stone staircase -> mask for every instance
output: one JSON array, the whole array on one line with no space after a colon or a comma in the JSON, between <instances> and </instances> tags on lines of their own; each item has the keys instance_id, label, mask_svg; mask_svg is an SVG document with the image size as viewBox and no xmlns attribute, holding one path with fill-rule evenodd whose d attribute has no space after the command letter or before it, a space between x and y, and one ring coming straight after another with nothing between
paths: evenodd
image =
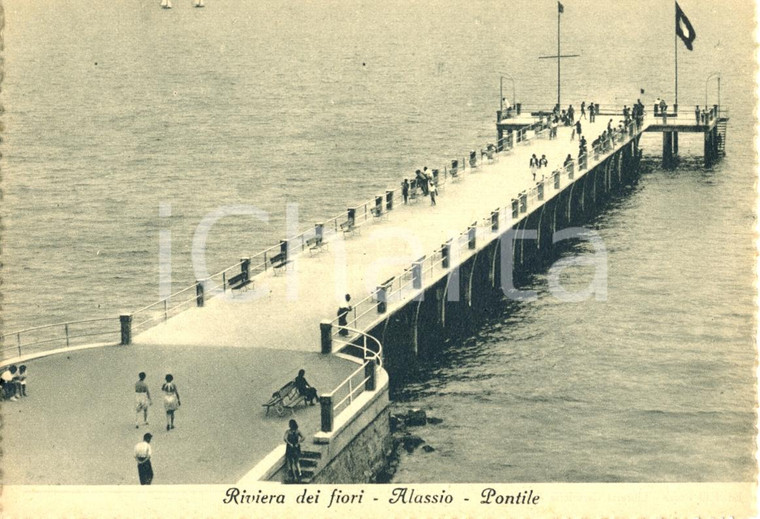
<instances>
[{"instance_id":1,"label":"stone staircase","mask_svg":"<svg viewBox=\"0 0 760 519\"><path fill-rule=\"evenodd\" d=\"M317 469L322 456L319 451L302 450L300 461L301 472L302 476L299 484L307 484L311 482ZM289 480L289 476L286 471L285 476L285 483L293 483Z\"/></svg>"}]
</instances>

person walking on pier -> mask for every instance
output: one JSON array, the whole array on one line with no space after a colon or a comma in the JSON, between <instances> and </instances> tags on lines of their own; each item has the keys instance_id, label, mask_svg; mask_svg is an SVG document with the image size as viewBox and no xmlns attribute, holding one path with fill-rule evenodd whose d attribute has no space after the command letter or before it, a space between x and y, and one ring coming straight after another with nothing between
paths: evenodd
<instances>
[{"instance_id":1,"label":"person walking on pier","mask_svg":"<svg viewBox=\"0 0 760 519\"><path fill-rule=\"evenodd\" d=\"M402 194L404 201L404 205L408 204L409 188L409 183L408 179L404 179L402 183Z\"/></svg>"},{"instance_id":2,"label":"person walking on pier","mask_svg":"<svg viewBox=\"0 0 760 519\"><path fill-rule=\"evenodd\" d=\"M350 294L346 294L345 297L346 305L339 307L337 312L338 320L338 325L341 327L338 333L342 336L347 336L349 332L345 327L347 324L347 318L348 314L352 311L352 307L350 304L351 297Z\"/></svg>"},{"instance_id":3,"label":"person walking on pier","mask_svg":"<svg viewBox=\"0 0 760 519\"><path fill-rule=\"evenodd\" d=\"M139 479L141 485L150 485L154 476L151 461L152 450L150 444L152 437L152 433L145 433L143 436L143 441L136 444L134 451L134 457L137 462L137 466Z\"/></svg>"},{"instance_id":4,"label":"person walking on pier","mask_svg":"<svg viewBox=\"0 0 760 519\"><path fill-rule=\"evenodd\" d=\"M164 394L164 405L166 413L167 423L166 427L167 431L174 429L174 418L175 412L181 405L180 397L176 385L173 381L173 377L170 373L165 376L165 382L162 386L162 390Z\"/></svg>"},{"instance_id":5,"label":"person walking on pier","mask_svg":"<svg viewBox=\"0 0 760 519\"><path fill-rule=\"evenodd\" d=\"M696 105L695 110L696 124L699 125L700 123L700 112L699 105Z\"/></svg>"},{"instance_id":6,"label":"person walking on pier","mask_svg":"<svg viewBox=\"0 0 760 519\"><path fill-rule=\"evenodd\" d=\"M135 424L136 428L139 428L139 417L142 411L144 425L148 425L148 409L152 402L149 390L147 384L145 383L146 373L141 371L138 376L139 380L135 384L135 402L136 400L135 410L136 414L135 419Z\"/></svg>"},{"instance_id":7,"label":"person walking on pier","mask_svg":"<svg viewBox=\"0 0 760 519\"><path fill-rule=\"evenodd\" d=\"M582 126L580 120L580 119L575 123L575 127L574 131L577 135L580 138L582 134Z\"/></svg>"},{"instance_id":8,"label":"person walking on pier","mask_svg":"<svg viewBox=\"0 0 760 519\"><path fill-rule=\"evenodd\" d=\"M539 162L538 159L534 153L530 159L529 164L529 165L532 176L534 181L536 180L536 173L539 166Z\"/></svg>"},{"instance_id":9,"label":"person walking on pier","mask_svg":"<svg viewBox=\"0 0 760 519\"><path fill-rule=\"evenodd\" d=\"M579 119L585 119L586 117L586 108L585 110L586 104L584 100L581 105L581 113Z\"/></svg>"},{"instance_id":10,"label":"person walking on pier","mask_svg":"<svg viewBox=\"0 0 760 519\"><path fill-rule=\"evenodd\" d=\"M302 475L299 462L301 455L301 451L300 444L305 440L304 436L300 433L296 420L290 418L288 427L283 438L286 444L286 452L285 454L287 470L292 482L300 482Z\"/></svg>"},{"instance_id":11,"label":"person walking on pier","mask_svg":"<svg viewBox=\"0 0 760 519\"><path fill-rule=\"evenodd\" d=\"M544 153L542 156L540 160L539 161L539 169L540 169L544 167L548 167L548 161Z\"/></svg>"},{"instance_id":12,"label":"person walking on pier","mask_svg":"<svg viewBox=\"0 0 760 519\"><path fill-rule=\"evenodd\" d=\"M593 102L592 102L590 103L589 104L589 122L591 123L595 122L595 118L596 112L595 106Z\"/></svg>"}]
</instances>

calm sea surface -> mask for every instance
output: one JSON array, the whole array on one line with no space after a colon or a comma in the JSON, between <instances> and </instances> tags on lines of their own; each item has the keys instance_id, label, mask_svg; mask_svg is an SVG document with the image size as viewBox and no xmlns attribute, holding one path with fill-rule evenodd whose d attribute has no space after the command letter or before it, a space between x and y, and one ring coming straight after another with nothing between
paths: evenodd
<instances>
[{"instance_id":1,"label":"calm sea surface","mask_svg":"<svg viewBox=\"0 0 760 519\"><path fill-rule=\"evenodd\" d=\"M442 166L446 160L495 139L494 116L499 103L499 73L514 77L517 101L550 104L556 97L556 66L536 57L556 52L556 3L358 1L248 2L208 0L206 9L192 9L190 0L177 0L173 11L160 10L157 1L131 0L44 2L21 0L5 5L3 188L3 318L6 331L62 321L111 316L159 300L158 244L160 231L171 231L173 290L195 280L189 255L194 230L204 216L222 206L247 203L269 212L268 224L237 216L221 220L208 237L207 264L212 273L276 242L284 233L285 204L298 203L302 229L392 185L419 165ZM682 163L675 171L658 167L659 137L647 137L641 141L648 155L638 187L612 204L592 223L608 250L608 299L570 304L550 295L545 274L532 278L538 301L504 306L472 335L449 340L448 347L396 395L399 407L418 406L445 421L418 431L437 450L404 455L394 481L744 481L754 479L755 396L752 226L755 192L753 3L733 1L731 9L696 0L680 1L698 34L693 53L679 45L680 104L717 103L717 81L704 82L711 72L721 71L721 103L731 110L726 159L709 170L701 165L701 137L681 136ZM653 0L608 3L566 0L562 23L563 51L581 56L563 61L563 102L629 103L640 95L648 106L657 95L673 103L673 4ZM563 276L564 286L583 288L590 278L587 271L568 269ZM170 207L171 216L158 217L161 203ZM512 97L512 81L504 79L505 96ZM588 252L580 242L567 255Z\"/></svg>"}]
</instances>

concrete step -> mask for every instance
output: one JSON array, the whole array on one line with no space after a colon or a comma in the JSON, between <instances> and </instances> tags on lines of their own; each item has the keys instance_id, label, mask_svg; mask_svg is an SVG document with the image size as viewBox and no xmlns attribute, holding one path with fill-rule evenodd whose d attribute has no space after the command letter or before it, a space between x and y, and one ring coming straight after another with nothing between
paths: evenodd
<instances>
[{"instance_id":1,"label":"concrete step","mask_svg":"<svg viewBox=\"0 0 760 519\"><path fill-rule=\"evenodd\" d=\"M301 458L299 462L300 465L302 469L307 468L313 468L317 467L319 460L315 458Z\"/></svg>"},{"instance_id":2,"label":"concrete step","mask_svg":"<svg viewBox=\"0 0 760 519\"><path fill-rule=\"evenodd\" d=\"M317 451L314 451L302 450L301 455L301 459L307 458L308 459L321 459L321 452Z\"/></svg>"}]
</instances>

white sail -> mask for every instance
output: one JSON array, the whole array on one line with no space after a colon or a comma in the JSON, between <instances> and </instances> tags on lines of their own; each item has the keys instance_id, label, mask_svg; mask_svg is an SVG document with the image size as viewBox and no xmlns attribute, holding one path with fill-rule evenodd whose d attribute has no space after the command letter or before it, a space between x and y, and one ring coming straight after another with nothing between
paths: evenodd
<instances>
[{"instance_id":1,"label":"white sail","mask_svg":"<svg viewBox=\"0 0 760 519\"><path fill-rule=\"evenodd\" d=\"M195 4L195 8L196 7L200 8L205 7L204 0L196 0Z\"/></svg>"},{"instance_id":2,"label":"white sail","mask_svg":"<svg viewBox=\"0 0 760 519\"><path fill-rule=\"evenodd\" d=\"M171 0L161 0L161 7L165 9L171 9L172 7Z\"/></svg>"}]
</instances>

